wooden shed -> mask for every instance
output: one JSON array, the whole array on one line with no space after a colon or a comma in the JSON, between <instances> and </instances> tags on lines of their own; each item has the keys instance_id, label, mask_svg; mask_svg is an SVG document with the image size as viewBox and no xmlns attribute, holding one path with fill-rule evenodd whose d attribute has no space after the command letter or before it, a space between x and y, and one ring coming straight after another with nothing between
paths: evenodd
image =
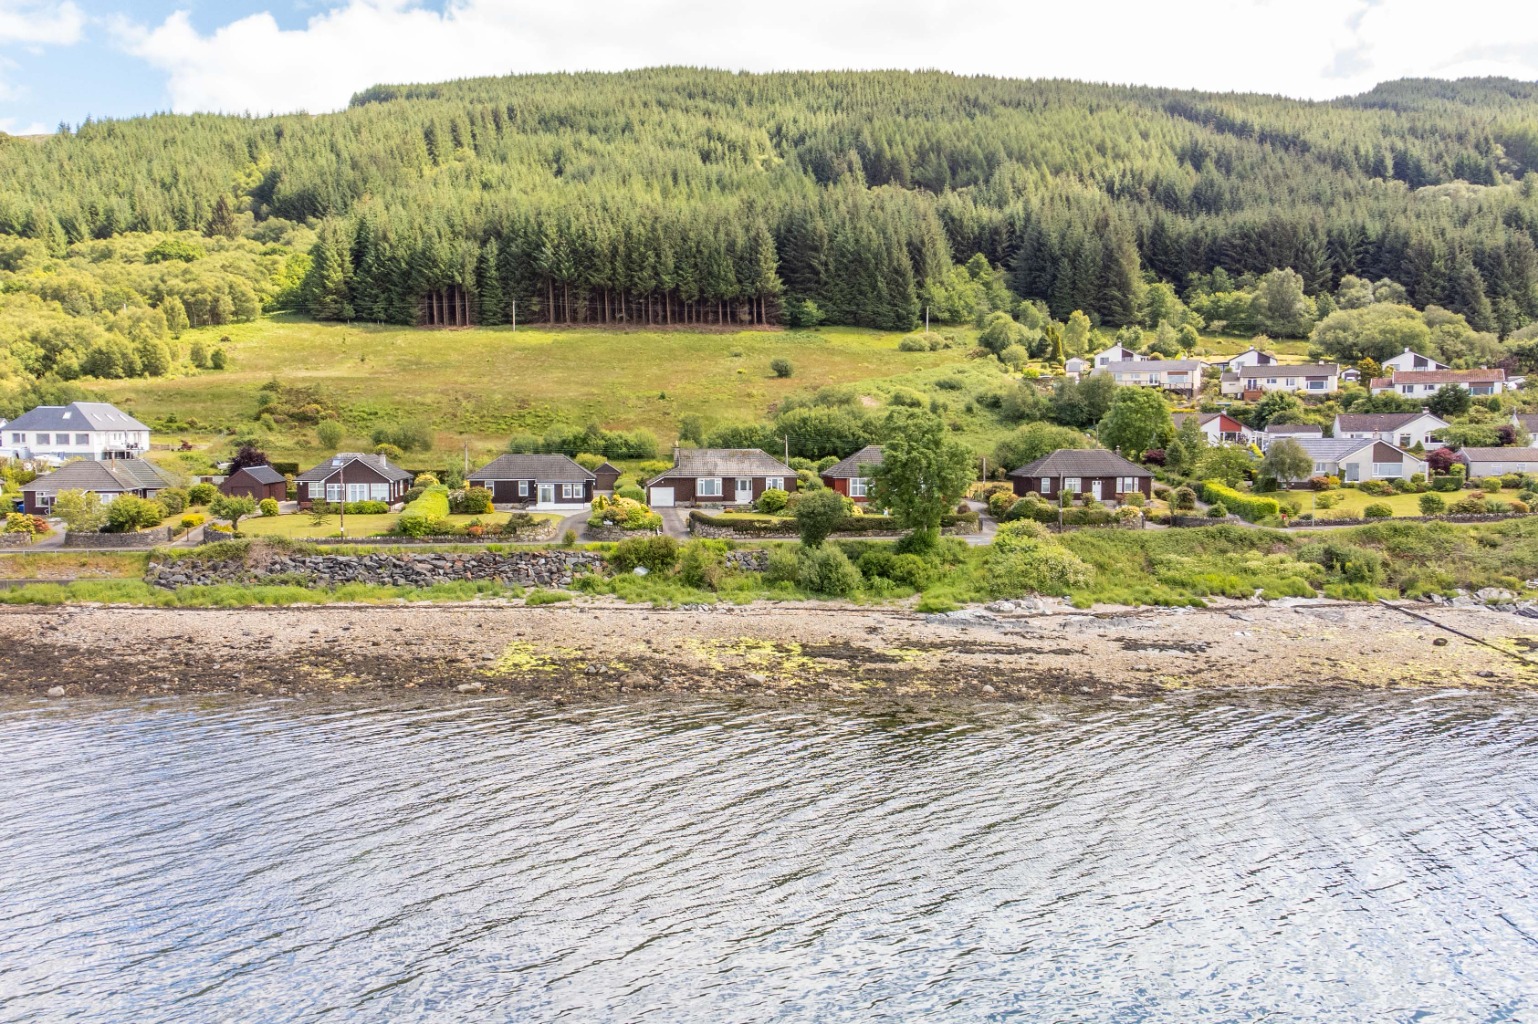
<instances>
[{"instance_id":1,"label":"wooden shed","mask_svg":"<svg viewBox=\"0 0 1538 1024\"><path fill-rule=\"evenodd\" d=\"M222 494L233 497L242 496L249 497L259 502L270 497L279 502L287 500L287 483L284 476L268 465L243 467L228 476L217 486Z\"/></svg>"}]
</instances>

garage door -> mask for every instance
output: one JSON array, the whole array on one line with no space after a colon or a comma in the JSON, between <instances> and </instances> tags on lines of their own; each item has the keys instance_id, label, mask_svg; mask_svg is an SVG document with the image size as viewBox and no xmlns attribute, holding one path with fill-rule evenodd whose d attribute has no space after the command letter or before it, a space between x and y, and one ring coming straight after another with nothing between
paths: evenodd
<instances>
[{"instance_id":1,"label":"garage door","mask_svg":"<svg viewBox=\"0 0 1538 1024\"><path fill-rule=\"evenodd\" d=\"M650 503L653 508L674 507L675 503L675 490L671 487L655 487L650 489Z\"/></svg>"}]
</instances>

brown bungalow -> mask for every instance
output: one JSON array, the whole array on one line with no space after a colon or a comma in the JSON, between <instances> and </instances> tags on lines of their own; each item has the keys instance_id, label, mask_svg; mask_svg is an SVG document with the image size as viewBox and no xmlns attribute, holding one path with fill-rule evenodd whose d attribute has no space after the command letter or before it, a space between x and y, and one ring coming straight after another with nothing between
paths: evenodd
<instances>
[{"instance_id":1,"label":"brown bungalow","mask_svg":"<svg viewBox=\"0 0 1538 1024\"><path fill-rule=\"evenodd\" d=\"M825 485L840 494L848 497L857 502L868 502L874 471L882 465L883 449L878 445L870 445L823 471L820 476Z\"/></svg>"},{"instance_id":2,"label":"brown bungalow","mask_svg":"<svg viewBox=\"0 0 1538 1024\"><path fill-rule=\"evenodd\" d=\"M759 449L676 449L674 466L645 484L649 504L655 508L694 504L750 504L758 499L766 489L777 488L793 493L797 487L797 478L794 470Z\"/></svg>"},{"instance_id":3,"label":"brown bungalow","mask_svg":"<svg viewBox=\"0 0 1538 1024\"><path fill-rule=\"evenodd\" d=\"M59 492L67 490L78 490L97 494L105 504L124 494L150 499L172 485L153 464L137 457L104 461L81 460L66 464L56 471L38 477L22 486L23 512L32 515L48 515Z\"/></svg>"},{"instance_id":4,"label":"brown bungalow","mask_svg":"<svg viewBox=\"0 0 1538 1024\"><path fill-rule=\"evenodd\" d=\"M268 465L244 467L227 476L218 486L219 491L226 496L238 497L243 496L259 501L270 498L281 502L287 500L287 483L284 476Z\"/></svg>"},{"instance_id":5,"label":"brown bungalow","mask_svg":"<svg viewBox=\"0 0 1538 1024\"><path fill-rule=\"evenodd\" d=\"M536 509L561 510L580 510L592 502L596 476L564 454L523 454L513 453L500 456L468 477L469 485L490 490L495 503L523 505Z\"/></svg>"},{"instance_id":6,"label":"brown bungalow","mask_svg":"<svg viewBox=\"0 0 1538 1024\"><path fill-rule=\"evenodd\" d=\"M338 453L327 461L296 476L297 497L301 508L308 508L315 500L333 503L352 502L376 500L394 504L402 500L411 483L412 474L393 465L382 455L355 453Z\"/></svg>"},{"instance_id":7,"label":"brown bungalow","mask_svg":"<svg viewBox=\"0 0 1538 1024\"><path fill-rule=\"evenodd\" d=\"M1069 450L1059 449L1009 473L1016 494L1022 496L1032 492L1057 500L1065 491L1100 500L1114 500L1136 490L1146 497L1152 497L1153 474L1148 470L1106 449Z\"/></svg>"}]
</instances>

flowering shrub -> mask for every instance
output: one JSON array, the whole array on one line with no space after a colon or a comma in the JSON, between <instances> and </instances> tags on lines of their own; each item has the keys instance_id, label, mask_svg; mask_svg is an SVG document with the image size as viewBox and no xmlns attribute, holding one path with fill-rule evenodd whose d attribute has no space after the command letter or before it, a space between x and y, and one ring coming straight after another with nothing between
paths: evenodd
<instances>
[{"instance_id":1,"label":"flowering shrub","mask_svg":"<svg viewBox=\"0 0 1538 1024\"><path fill-rule=\"evenodd\" d=\"M596 498L588 522L588 526L599 527L608 526L631 530L662 529L662 517L641 503L627 498L616 496L610 499Z\"/></svg>"}]
</instances>

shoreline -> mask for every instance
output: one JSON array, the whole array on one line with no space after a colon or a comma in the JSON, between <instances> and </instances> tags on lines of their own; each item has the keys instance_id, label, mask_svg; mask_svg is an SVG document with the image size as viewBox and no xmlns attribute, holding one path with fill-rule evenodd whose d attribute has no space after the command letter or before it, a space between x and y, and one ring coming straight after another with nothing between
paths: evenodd
<instances>
[{"instance_id":1,"label":"shoreline","mask_svg":"<svg viewBox=\"0 0 1538 1024\"><path fill-rule=\"evenodd\" d=\"M971 610L943 615L852 605L785 603L667 609L605 601L526 607L489 602L406 606L352 605L185 609L82 605L0 607L0 694L85 695L404 693L422 690L540 695L560 700L629 693L818 695L1023 701L1050 696L1154 695L1179 690L1306 686L1359 689L1538 689L1538 623L1506 612L1414 604L1417 618L1380 605L1295 600L1267 603L1234 601L1207 608Z\"/></svg>"}]
</instances>

